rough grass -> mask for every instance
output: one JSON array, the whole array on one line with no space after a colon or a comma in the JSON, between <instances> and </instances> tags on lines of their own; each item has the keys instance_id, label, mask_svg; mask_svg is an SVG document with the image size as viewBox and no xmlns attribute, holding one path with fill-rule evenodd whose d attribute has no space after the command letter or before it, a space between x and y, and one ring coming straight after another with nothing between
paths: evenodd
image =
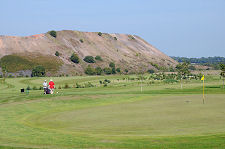
<instances>
[{"instance_id":1,"label":"rough grass","mask_svg":"<svg viewBox=\"0 0 225 149\"><path fill-rule=\"evenodd\" d=\"M1 92L0 93L0 148L53 148L55 149L72 148L149 148L153 149L170 148L184 149L197 148L225 148L225 120L224 116L225 112L225 91L221 87L221 83L218 77L206 77L206 104L203 106L201 95L201 81L192 81L185 83L182 90L179 83L167 84L160 82L150 85L143 81L143 92L140 92L140 81L126 81L121 78L126 76L106 76L94 77L73 77L53 78L56 84L63 85L65 81L71 85L75 82L83 83L90 82L97 85L99 80L110 79L112 83L107 87L100 86L92 88L55 90L58 94L44 96L41 91L31 91L29 95L19 93L20 88L28 85L32 86L34 85L39 86L44 79L50 80L50 78L18 78L6 79L6 83L0 85Z\"/></svg>"},{"instance_id":2,"label":"rough grass","mask_svg":"<svg viewBox=\"0 0 225 149\"><path fill-rule=\"evenodd\" d=\"M62 64L61 60L54 56L46 56L31 54L33 55L8 55L1 58L0 62L1 66L6 66L7 71L10 72L16 72L20 70L31 70L36 66L40 65L44 66L47 71L54 72L58 71L60 67Z\"/></svg>"}]
</instances>

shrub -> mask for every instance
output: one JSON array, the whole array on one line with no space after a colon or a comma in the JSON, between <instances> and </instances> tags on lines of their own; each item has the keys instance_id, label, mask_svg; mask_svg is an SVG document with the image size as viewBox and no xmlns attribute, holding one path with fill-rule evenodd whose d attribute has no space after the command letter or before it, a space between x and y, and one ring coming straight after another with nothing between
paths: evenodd
<instances>
[{"instance_id":1,"label":"shrub","mask_svg":"<svg viewBox=\"0 0 225 149\"><path fill-rule=\"evenodd\" d=\"M31 87L29 86L27 86L26 90L31 90Z\"/></svg>"},{"instance_id":2,"label":"shrub","mask_svg":"<svg viewBox=\"0 0 225 149\"><path fill-rule=\"evenodd\" d=\"M123 70L127 73L129 72L128 69Z\"/></svg>"},{"instance_id":3,"label":"shrub","mask_svg":"<svg viewBox=\"0 0 225 149\"><path fill-rule=\"evenodd\" d=\"M78 40L82 43L85 41L82 39Z\"/></svg>"},{"instance_id":4,"label":"shrub","mask_svg":"<svg viewBox=\"0 0 225 149\"><path fill-rule=\"evenodd\" d=\"M64 89L67 89L71 87L67 84L65 84Z\"/></svg>"},{"instance_id":5,"label":"shrub","mask_svg":"<svg viewBox=\"0 0 225 149\"><path fill-rule=\"evenodd\" d=\"M94 87L94 85L92 83L88 82L89 83L85 83L84 87L85 85L85 88Z\"/></svg>"},{"instance_id":6,"label":"shrub","mask_svg":"<svg viewBox=\"0 0 225 149\"><path fill-rule=\"evenodd\" d=\"M55 56L59 56L60 54L57 50L55 53Z\"/></svg>"},{"instance_id":7,"label":"shrub","mask_svg":"<svg viewBox=\"0 0 225 149\"><path fill-rule=\"evenodd\" d=\"M116 74L116 70L114 66L112 69L112 74Z\"/></svg>"},{"instance_id":8,"label":"shrub","mask_svg":"<svg viewBox=\"0 0 225 149\"><path fill-rule=\"evenodd\" d=\"M109 67L114 68L115 68L115 63L111 62L110 61Z\"/></svg>"},{"instance_id":9,"label":"shrub","mask_svg":"<svg viewBox=\"0 0 225 149\"><path fill-rule=\"evenodd\" d=\"M101 75L103 70L102 69L101 67L97 67L96 66L95 71L97 75Z\"/></svg>"},{"instance_id":10,"label":"shrub","mask_svg":"<svg viewBox=\"0 0 225 149\"><path fill-rule=\"evenodd\" d=\"M76 83L76 88L81 88L82 86L80 84Z\"/></svg>"},{"instance_id":11,"label":"shrub","mask_svg":"<svg viewBox=\"0 0 225 149\"><path fill-rule=\"evenodd\" d=\"M94 75L95 73L94 67L93 69L89 64L85 71L86 74L89 75Z\"/></svg>"},{"instance_id":12,"label":"shrub","mask_svg":"<svg viewBox=\"0 0 225 149\"><path fill-rule=\"evenodd\" d=\"M155 71L153 69L149 69L148 72L148 73L153 74Z\"/></svg>"},{"instance_id":13,"label":"shrub","mask_svg":"<svg viewBox=\"0 0 225 149\"><path fill-rule=\"evenodd\" d=\"M86 56L83 60L88 63L95 63L94 57L92 56Z\"/></svg>"},{"instance_id":14,"label":"shrub","mask_svg":"<svg viewBox=\"0 0 225 149\"><path fill-rule=\"evenodd\" d=\"M189 67L190 70L196 70L195 66L191 65Z\"/></svg>"},{"instance_id":15,"label":"shrub","mask_svg":"<svg viewBox=\"0 0 225 149\"><path fill-rule=\"evenodd\" d=\"M102 56L97 56L96 55L95 60L102 61L103 61L101 57Z\"/></svg>"},{"instance_id":16,"label":"shrub","mask_svg":"<svg viewBox=\"0 0 225 149\"><path fill-rule=\"evenodd\" d=\"M116 72L120 73L121 72L120 68L116 68Z\"/></svg>"},{"instance_id":17,"label":"shrub","mask_svg":"<svg viewBox=\"0 0 225 149\"><path fill-rule=\"evenodd\" d=\"M61 85L60 87L59 85L58 89L62 89Z\"/></svg>"},{"instance_id":18,"label":"shrub","mask_svg":"<svg viewBox=\"0 0 225 149\"><path fill-rule=\"evenodd\" d=\"M71 61L78 64L80 60L79 59L78 55L74 53L73 53L70 58Z\"/></svg>"},{"instance_id":19,"label":"shrub","mask_svg":"<svg viewBox=\"0 0 225 149\"><path fill-rule=\"evenodd\" d=\"M33 86L32 90L33 89L34 90L38 90L36 86Z\"/></svg>"},{"instance_id":20,"label":"shrub","mask_svg":"<svg viewBox=\"0 0 225 149\"><path fill-rule=\"evenodd\" d=\"M112 69L111 69L108 67L107 67L103 69L104 73L108 75L111 74L112 74Z\"/></svg>"},{"instance_id":21,"label":"shrub","mask_svg":"<svg viewBox=\"0 0 225 149\"><path fill-rule=\"evenodd\" d=\"M32 72L31 76L34 77L44 77L46 73L45 70L46 69L42 66L39 66L35 67L32 71Z\"/></svg>"},{"instance_id":22,"label":"shrub","mask_svg":"<svg viewBox=\"0 0 225 149\"><path fill-rule=\"evenodd\" d=\"M56 38L57 36L57 32L53 30L51 31L49 31L49 33L52 37Z\"/></svg>"},{"instance_id":23,"label":"shrub","mask_svg":"<svg viewBox=\"0 0 225 149\"><path fill-rule=\"evenodd\" d=\"M39 90L43 90L43 87L41 86L40 85Z\"/></svg>"},{"instance_id":24,"label":"shrub","mask_svg":"<svg viewBox=\"0 0 225 149\"><path fill-rule=\"evenodd\" d=\"M97 33L99 34L97 35L102 36L102 33L100 32Z\"/></svg>"},{"instance_id":25,"label":"shrub","mask_svg":"<svg viewBox=\"0 0 225 149\"><path fill-rule=\"evenodd\" d=\"M114 37L114 40L117 40L117 37Z\"/></svg>"}]
</instances>

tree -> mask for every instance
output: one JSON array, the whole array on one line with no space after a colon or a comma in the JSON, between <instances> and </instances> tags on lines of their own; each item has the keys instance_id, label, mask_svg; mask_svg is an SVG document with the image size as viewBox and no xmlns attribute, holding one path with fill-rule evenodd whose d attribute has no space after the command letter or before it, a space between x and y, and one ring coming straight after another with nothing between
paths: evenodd
<instances>
[{"instance_id":1,"label":"tree","mask_svg":"<svg viewBox=\"0 0 225 149\"><path fill-rule=\"evenodd\" d=\"M97 56L96 55L95 60L102 61L103 61L101 57L102 56Z\"/></svg>"},{"instance_id":2,"label":"tree","mask_svg":"<svg viewBox=\"0 0 225 149\"><path fill-rule=\"evenodd\" d=\"M35 66L37 67L33 68L31 76L34 77L44 77L46 73L45 70L46 69L42 66Z\"/></svg>"},{"instance_id":3,"label":"tree","mask_svg":"<svg viewBox=\"0 0 225 149\"><path fill-rule=\"evenodd\" d=\"M53 30L51 31L49 31L49 33L52 37L56 38L57 36L57 32Z\"/></svg>"},{"instance_id":4,"label":"tree","mask_svg":"<svg viewBox=\"0 0 225 149\"><path fill-rule=\"evenodd\" d=\"M178 72L179 77L180 75L181 88L182 90L182 79L185 79L188 74L190 74L189 67L189 63L185 62L183 63L179 63L176 67L176 68Z\"/></svg>"},{"instance_id":5,"label":"tree","mask_svg":"<svg viewBox=\"0 0 225 149\"><path fill-rule=\"evenodd\" d=\"M112 74L116 74L115 63L111 62L110 62L109 66L112 70Z\"/></svg>"},{"instance_id":6,"label":"tree","mask_svg":"<svg viewBox=\"0 0 225 149\"><path fill-rule=\"evenodd\" d=\"M149 69L148 72L148 73L153 74L155 71L153 69Z\"/></svg>"},{"instance_id":7,"label":"tree","mask_svg":"<svg viewBox=\"0 0 225 149\"><path fill-rule=\"evenodd\" d=\"M79 59L78 55L74 53L73 53L70 58L71 61L78 64L80 60Z\"/></svg>"},{"instance_id":8,"label":"tree","mask_svg":"<svg viewBox=\"0 0 225 149\"><path fill-rule=\"evenodd\" d=\"M220 74L223 79L223 87L224 89L224 85L225 71L225 64L220 64L220 68L221 72Z\"/></svg>"},{"instance_id":9,"label":"tree","mask_svg":"<svg viewBox=\"0 0 225 149\"><path fill-rule=\"evenodd\" d=\"M85 71L86 74L90 75L94 75L95 74L95 70L96 69L92 68L89 64Z\"/></svg>"},{"instance_id":10,"label":"tree","mask_svg":"<svg viewBox=\"0 0 225 149\"><path fill-rule=\"evenodd\" d=\"M55 53L55 56L59 56L60 54L57 50Z\"/></svg>"},{"instance_id":11,"label":"tree","mask_svg":"<svg viewBox=\"0 0 225 149\"><path fill-rule=\"evenodd\" d=\"M116 68L116 72L120 73L121 72L120 68Z\"/></svg>"},{"instance_id":12,"label":"tree","mask_svg":"<svg viewBox=\"0 0 225 149\"><path fill-rule=\"evenodd\" d=\"M95 71L97 75L101 75L103 70L102 69L101 67L97 67L96 66Z\"/></svg>"},{"instance_id":13,"label":"tree","mask_svg":"<svg viewBox=\"0 0 225 149\"><path fill-rule=\"evenodd\" d=\"M83 60L88 63L95 63L94 57L92 56L86 56Z\"/></svg>"},{"instance_id":14,"label":"tree","mask_svg":"<svg viewBox=\"0 0 225 149\"><path fill-rule=\"evenodd\" d=\"M115 63L111 62L110 61L109 67L114 68L115 68Z\"/></svg>"},{"instance_id":15,"label":"tree","mask_svg":"<svg viewBox=\"0 0 225 149\"><path fill-rule=\"evenodd\" d=\"M111 69L108 67L107 67L103 69L104 73L108 75L112 74L112 69Z\"/></svg>"},{"instance_id":16,"label":"tree","mask_svg":"<svg viewBox=\"0 0 225 149\"><path fill-rule=\"evenodd\" d=\"M102 36L102 33L100 32L97 33L99 34L97 35Z\"/></svg>"}]
</instances>

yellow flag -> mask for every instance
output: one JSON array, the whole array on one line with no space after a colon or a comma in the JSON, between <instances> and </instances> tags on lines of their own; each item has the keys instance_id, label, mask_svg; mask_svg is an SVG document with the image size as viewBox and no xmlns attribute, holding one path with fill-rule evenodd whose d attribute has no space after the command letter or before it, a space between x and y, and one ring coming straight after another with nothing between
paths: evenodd
<instances>
[{"instance_id":1,"label":"yellow flag","mask_svg":"<svg viewBox=\"0 0 225 149\"><path fill-rule=\"evenodd\" d=\"M201 79L202 80L204 80L204 74Z\"/></svg>"}]
</instances>

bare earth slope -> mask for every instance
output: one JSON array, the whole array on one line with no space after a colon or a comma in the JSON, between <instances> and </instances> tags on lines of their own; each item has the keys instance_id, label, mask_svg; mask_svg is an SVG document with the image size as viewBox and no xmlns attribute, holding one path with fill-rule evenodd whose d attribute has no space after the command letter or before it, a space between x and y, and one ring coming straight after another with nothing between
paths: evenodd
<instances>
[{"instance_id":1,"label":"bare earth slope","mask_svg":"<svg viewBox=\"0 0 225 149\"><path fill-rule=\"evenodd\" d=\"M100 36L94 32L87 32L71 31L65 30L63 31L57 31L57 38L52 37L48 34L42 34L24 37L10 36L0 36L0 58L6 55L18 55L26 57L27 56L32 57L32 55L36 57L41 55L44 56L55 56L55 52L59 51L61 55L58 59L63 63L59 70L57 74L67 73L68 74L82 74L87 66L88 64L83 61L84 56L94 56L94 57L98 55L102 57L103 62L98 61L94 64L90 64L94 67L99 66L103 67L107 67L110 62L115 62L116 66L121 68L122 70L127 69L131 72L136 72L141 70L145 71L151 68L156 70L154 63L162 67L173 67L178 63L139 37L134 35L116 34L109 34L105 33ZM81 60L81 64L75 64L70 61L69 58L73 52L77 53ZM83 43L79 40L83 39Z\"/></svg>"}]
</instances>

